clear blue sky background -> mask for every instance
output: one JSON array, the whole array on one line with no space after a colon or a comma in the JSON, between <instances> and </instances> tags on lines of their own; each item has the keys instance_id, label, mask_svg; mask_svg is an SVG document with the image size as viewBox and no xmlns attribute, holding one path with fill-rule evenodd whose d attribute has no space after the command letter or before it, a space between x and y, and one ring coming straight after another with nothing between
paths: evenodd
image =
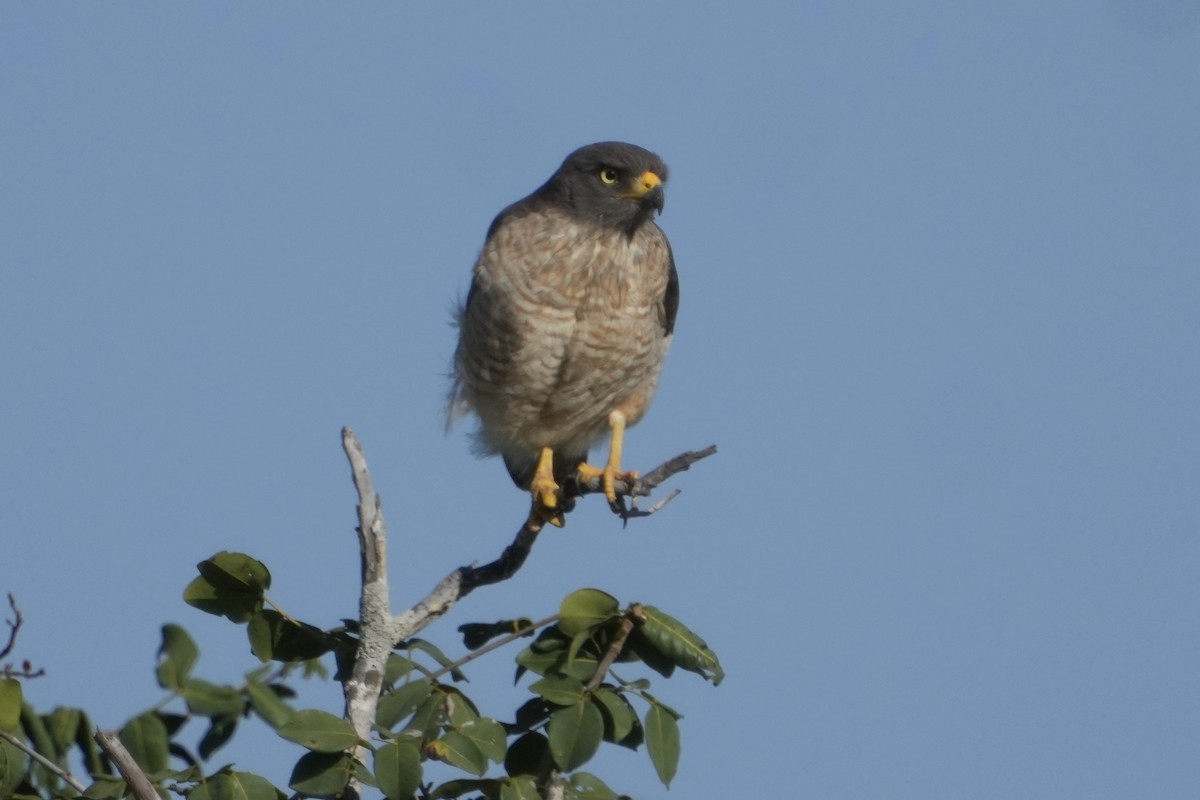
<instances>
[{"instance_id":1,"label":"clear blue sky background","mask_svg":"<svg viewBox=\"0 0 1200 800\"><path fill-rule=\"evenodd\" d=\"M676 340L654 410L629 437L627 462L646 468L682 450L717 442L721 454L674 481L685 493L662 514L624 529L594 500L542 540L517 581L472 595L428 636L458 654L457 623L551 612L565 593L587 584L661 607L692 624L720 654L730 677L716 689L689 675L654 683L660 697L685 711L683 764L668 796L643 754L617 753L595 767L637 798L761 796L832 798L1197 798L1200 782L1200 5L1182 0L1113 2L436 4L3 3L0 24L0 591L14 591L28 619L18 652L49 672L27 688L37 706L84 705L110 727L160 699L151 673L161 622L182 622L202 645L201 676L232 681L254 664L240 629L186 607L179 598L198 561L223 548L247 550L271 566L280 605L323 627L355 612L358 574L353 493L338 436L347 423L361 434L390 519L393 603L405 608L454 566L498 555L526 508L498 462L473 459L463 430L444 436L440 415L454 334L447 322L493 214L543 181L573 147L610 138L656 149L673 168L663 225L674 245L684 290ZM217 756L284 782L296 751L253 722L244 747ZM506 652L472 669L473 689L496 714L519 702ZM339 710L336 685L315 684L304 701Z\"/></svg>"}]
</instances>

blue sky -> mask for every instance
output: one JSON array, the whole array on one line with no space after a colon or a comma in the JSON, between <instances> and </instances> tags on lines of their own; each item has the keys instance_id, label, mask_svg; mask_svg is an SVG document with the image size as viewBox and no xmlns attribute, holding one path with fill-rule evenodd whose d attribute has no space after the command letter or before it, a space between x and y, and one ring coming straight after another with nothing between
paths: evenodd
<instances>
[{"instance_id":1,"label":"blue sky","mask_svg":"<svg viewBox=\"0 0 1200 800\"><path fill-rule=\"evenodd\" d=\"M626 463L642 467L715 441L721 454L672 482L685 491L665 512L624 529L594 500L542 540L516 581L472 595L428 636L456 653L459 622L546 613L581 585L656 605L692 624L720 655L729 677L716 689L690 676L654 683L657 694L683 712L683 763L668 794L643 755L616 754L595 767L637 798L778 795L830 798L1193 798L1200 787L1200 412L1200 9L1182 0L1048 3L476 4L2 4L0 12L0 590L15 593L28 619L17 651L49 672L26 690L38 706L81 705L110 727L159 700L151 668L162 622L183 623L202 645L201 676L232 681L254 664L239 629L186 607L179 598L198 561L221 549L245 549L272 567L279 604L318 626L355 613L358 574L352 488L338 439L343 424L361 435L390 520L393 604L406 607L455 566L498 555L526 508L498 461L473 459L463 429L445 437L440 416L454 334L447 321L493 214L540 184L572 148L620 138L658 151L672 167L664 217L683 282L678 331L655 407L627 439ZM259 727L229 759L282 783L295 752ZM505 655L472 671L474 691L500 711L518 703ZM304 700L338 710L336 686L313 685Z\"/></svg>"}]
</instances>

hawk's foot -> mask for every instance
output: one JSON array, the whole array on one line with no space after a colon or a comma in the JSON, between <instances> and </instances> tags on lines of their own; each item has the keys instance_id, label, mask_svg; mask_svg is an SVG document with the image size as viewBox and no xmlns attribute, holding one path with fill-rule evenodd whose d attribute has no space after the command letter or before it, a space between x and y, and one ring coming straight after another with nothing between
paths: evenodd
<instances>
[{"instance_id":1,"label":"hawk's foot","mask_svg":"<svg viewBox=\"0 0 1200 800\"><path fill-rule=\"evenodd\" d=\"M553 453L551 448L543 448L537 467L530 483L530 490L532 498L531 520L549 523L557 527L562 527L564 523L563 513L559 508L559 494L560 488L553 476Z\"/></svg>"},{"instance_id":2,"label":"hawk's foot","mask_svg":"<svg viewBox=\"0 0 1200 800\"><path fill-rule=\"evenodd\" d=\"M580 481L587 482L596 477L601 477L602 485L605 496L611 506L615 509L620 508L615 488L616 481L621 481L631 486L639 476L638 471L620 471L619 466L611 463L602 468L585 463L581 463L577 468Z\"/></svg>"}]
</instances>

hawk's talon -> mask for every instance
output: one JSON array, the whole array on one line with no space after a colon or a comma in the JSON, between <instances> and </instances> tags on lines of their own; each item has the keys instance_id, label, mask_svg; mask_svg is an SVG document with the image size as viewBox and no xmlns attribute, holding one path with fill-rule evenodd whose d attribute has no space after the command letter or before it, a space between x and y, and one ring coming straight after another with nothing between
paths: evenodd
<instances>
[{"instance_id":1,"label":"hawk's talon","mask_svg":"<svg viewBox=\"0 0 1200 800\"><path fill-rule=\"evenodd\" d=\"M534 504L539 507L552 510L557 508L559 487L557 483L551 478L547 480L540 480L536 476L531 484L530 489Z\"/></svg>"},{"instance_id":2,"label":"hawk's talon","mask_svg":"<svg viewBox=\"0 0 1200 800\"><path fill-rule=\"evenodd\" d=\"M565 522L562 510L559 509L559 487L553 480L543 481L535 477L531 487L532 502L531 517L558 527L563 527Z\"/></svg>"},{"instance_id":3,"label":"hawk's talon","mask_svg":"<svg viewBox=\"0 0 1200 800\"><path fill-rule=\"evenodd\" d=\"M560 488L553 475L553 450L547 447L542 449L537 466L529 486L532 497L531 519L547 522L561 528L564 523L563 513L558 509Z\"/></svg>"}]
</instances>

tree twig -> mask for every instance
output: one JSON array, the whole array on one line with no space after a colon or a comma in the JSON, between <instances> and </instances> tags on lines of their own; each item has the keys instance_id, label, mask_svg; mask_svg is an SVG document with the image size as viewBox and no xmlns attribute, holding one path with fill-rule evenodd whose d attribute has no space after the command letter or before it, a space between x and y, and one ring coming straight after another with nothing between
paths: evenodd
<instances>
[{"instance_id":1,"label":"tree twig","mask_svg":"<svg viewBox=\"0 0 1200 800\"><path fill-rule=\"evenodd\" d=\"M113 762L137 800L161 800L151 783L132 756L121 742L117 733L97 730L94 736L95 740Z\"/></svg>"},{"instance_id":2,"label":"tree twig","mask_svg":"<svg viewBox=\"0 0 1200 800\"><path fill-rule=\"evenodd\" d=\"M7 597L14 616L13 620L5 620L10 629L7 643L0 651L0 660L6 657L14 650L19 630L23 626L24 618L12 593L8 593ZM0 677L11 678L37 678L45 675L45 670L41 668L35 669L30 660L25 660L19 668L15 668L10 664L0 665Z\"/></svg>"},{"instance_id":3,"label":"tree twig","mask_svg":"<svg viewBox=\"0 0 1200 800\"><path fill-rule=\"evenodd\" d=\"M464 597L476 588L504 581L512 577L524 564L542 528L541 524L531 516L526 520L518 531L512 543L508 545L499 557L490 563L480 566L461 567L457 572L461 575L462 590L459 597Z\"/></svg>"},{"instance_id":4,"label":"tree twig","mask_svg":"<svg viewBox=\"0 0 1200 800\"><path fill-rule=\"evenodd\" d=\"M6 741L13 746L21 750L60 778L79 793L82 793L88 788L72 775L38 752L17 737L0 729L0 738Z\"/></svg>"},{"instance_id":5,"label":"tree twig","mask_svg":"<svg viewBox=\"0 0 1200 800\"><path fill-rule=\"evenodd\" d=\"M634 604L623 618L617 633L605 654L598 664L586 686L587 691L593 691L600 685L611 666L619 656L630 633L634 627L636 619L640 618L644 619L640 605Z\"/></svg>"},{"instance_id":6,"label":"tree twig","mask_svg":"<svg viewBox=\"0 0 1200 800\"><path fill-rule=\"evenodd\" d=\"M542 620L526 625L510 634L505 635L487 644L472 651L465 656L431 673L425 679L432 681L463 666L472 661L507 644L557 620L560 615L554 614Z\"/></svg>"},{"instance_id":7,"label":"tree twig","mask_svg":"<svg viewBox=\"0 0 1200 800\"><path fill-rule=\"evenodd\" d=\"M7 657L15 647L18 632L23 622L23 617L16 603L15 597L12 593L8 593L7 598L14 615L14 620L6 620L10 630L7 644L0 651L0 659Z\"/></svg>"}]
</instances>

